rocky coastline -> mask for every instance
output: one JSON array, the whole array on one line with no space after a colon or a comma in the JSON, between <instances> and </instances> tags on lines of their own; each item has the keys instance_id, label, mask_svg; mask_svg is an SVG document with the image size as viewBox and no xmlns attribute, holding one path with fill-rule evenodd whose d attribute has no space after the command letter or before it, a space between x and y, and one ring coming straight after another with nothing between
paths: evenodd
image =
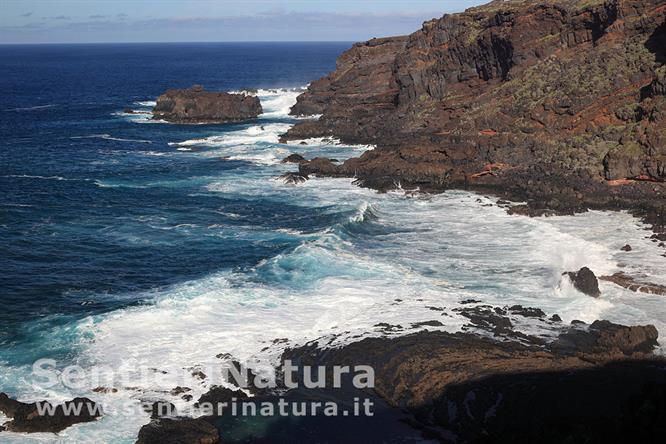
<instances>
[{"instance_id":1,"label":"rocky coastline","mask_svg":"<svg viewBox=\"0 0 666 444\"><path fill-rule=\"evenodd\" d=\"M250 385L242 391L216 387L201 397L198 402L227 402L234 398L256 403L287 401L333 401L340 405L351 405L355 398L364 397L372 400L379 407L376 416L346 420L303 418L304 424L295 425L293 418L252 419L259 430L266 429L266 433L243 435L242 421L227 414L206 416L195 419L157 416L141 430L139 443L188 442L218 442L287 443L296 434L301 442L340 442L338 438L354 435L348 442L399 442L417 437L448 443L515 442L621 442L641 437L650 442L666 436L659 422L664 413L666 360L653 354L657 341L657 330L651 325L628 327L605 321L596 321L590 325L577 321L567 326L555 315L549 316L540 309L519 306L494 307L475 301L469 301L457 310L470 320L461 333L448 333L427 327L442 325L436 318L446 316L446 307L433 311L433 320L420 332L402 336L388 334L404 328L399 325L377 325L387 336L368 338L337 348L327 348L322 339L285 351L280 361L290 360L299 368L314 366L332 367L362 363L375 369L375 388L364 391L353 387L350 377L343 379L342 388L334 390L298 388L273 392L258 391ZM554 336L549 339L520 333L513 328L513 323L528 320L553 330ZM382 429L391 430L391 441ZM302 381L303 375L298 373L295 381Z\"/></svg>"},{"instance_id":2,"label":"rocky coastline","mask_svg":"<svg viewBox=\"0 0 666 444\"><path fill-rule=\"evenodd\" d=\"M553 1L498 1L424 23L423 28L408 36L372 40L357 44L338 58L336 71L312 83L292 109L292 115L321 114L319 119L302 122L283 135L283 140L333 136L347 143L375 144L378 148L338 165L307 165L308 174L355 178L359 185L384 190L398 187L433 192L454 188L471 189L527 204L520 211L530 214L570 214L591 209L629 209L663 233L666 222L666 97L664 93L666 50L666 10L659 0Z\"/></svg>"}]
</instances>

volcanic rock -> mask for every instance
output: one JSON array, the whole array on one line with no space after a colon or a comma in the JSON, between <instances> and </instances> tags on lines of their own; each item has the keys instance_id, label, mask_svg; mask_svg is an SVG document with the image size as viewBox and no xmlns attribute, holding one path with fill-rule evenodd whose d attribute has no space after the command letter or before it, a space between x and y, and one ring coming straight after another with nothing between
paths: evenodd
<instances>
[{"instance_id":1,"label":"volcanic rock","mask_svg":"<svg viewBox=\"0 0 666 444\"><path fill-rule=\"evenodd\" d=\"M221 441L218 430L211 423L204 419L181 418L177 419L163 418L158 420L154 420L140 429L136 444L215 444Z\"/></svg>"},{"instance_id":2,"label":"volcanic rock","mask_svg":"<svg viewBox=\"0 0 666 444\"><path fill-rule=\"evenodd\" d=\"M281 163L299 163L305 161L307 160L302 156L301 155L296 153L292 153L281 161Z\"/></svg>"},{"instance_id":3,"label":"volcanic rock","mask_svg":"<svg viewBox=\"0 0 666 444\"><path fill-rule=\"evenodd\" d=\"M637 281L636 279L622 272L618 272L610 276L604 276L600 277L600 280L611 282L625 288L635 292L639 292L649 294L666 295L666 286L658 284Z\"/></svg>"},{"instance_id":4,"label":"volcanic rock","mask_svg":"<svg viewBox=\"0 0 666 444\"><path fill-rule=\"evenodd\" d=\"M309 161L303 162L299 164L299 172L303 175L309 176L310 175L314 175L333 176L338 174L339 168L338 166L334 164L332 160L327 158L318 157Z\"/></svg>"},{"instance_id":5,"label":"volcanic rock","mask_svg":"<svg viewBox=\"0 0 666 444\"><path fill-rule=\"evenodd\" d=\"M345 162L337 169L329 168L318 173L354 177L360 185L380 189L397 188L439 191L449 188L465 188L493 192L526 203L531 208L569 214L592 208L635 208L645 212L666 205L666 86L666 11L661 0L613 0L605 1L565 0L543 1L499 1L425 22L421 29L408 36L375 39L357 44L339 57L334 73L311 83L292 109L294 115L322 114L320 118L299 123L282 136L282 140L333 136L347 143L375 144L377 148Z\"/></svg>"},{"instance_id":6,"label":"volcanic rock","mask_svg":"<svg viewBox=\"0 0 666 444\"><path fill-rule=\"evenodd\" d=\"M599 289L598 280L594 273L588 267L583 267L577 272L569 272L563 273L564 276L568 276L577 290L587 295L597 298L602 294Z\"/></svg>"},{"instance_id":7,"label":"volcanic rock","mask_svg":"<svg viewBox=\"0 0 666 444\"><path fill-rule=\"evenodd\" d=\"M4 393L0 393L0 411L12 420L2 425L8 431L24 433L57 433L75 424L94 421L101 416L101 407L87 398L76 398L61 405L53 406L45 401L34 403L24 403L11 399Z\"/></svg>"},{"instance_id":8,"label":"volcanic rock","mask_svg":"<svg viewBox=\"0 0 666 444\"><path fill-rule=\"evenodd\" d=\"M222 123L242 121L255 118L263 112L259 99L255 96L240 94L232 94L224 92L212 92L206 91L200 86L196 85L190 88L181 90L172 89L157 98L156 105L153 110L154 119L160 119L175 123Z\"/></svg>"}]
</instances>

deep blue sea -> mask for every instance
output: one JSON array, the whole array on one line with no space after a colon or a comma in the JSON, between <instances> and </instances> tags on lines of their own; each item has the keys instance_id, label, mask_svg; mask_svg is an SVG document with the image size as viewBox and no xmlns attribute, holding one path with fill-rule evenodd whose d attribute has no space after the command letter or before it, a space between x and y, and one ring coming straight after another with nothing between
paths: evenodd
<instances>
[{"instance_id":1,"label":"deep blue sea","mask_svg":"<svg viewBox=\"0 0 666 444\"><path fill-rule=\"evenodd\" d=\"M583 297L560 279L562 272L589 266L598 274L626 270L645 274L655 282L666 278L657 247L645 239L644 227L629 214L593 212L573 217L536 218L509 216L490 198L458 191L432 196L397 191L383 194L354 186L351 179L313 179L299 186L285 184L276 177L296 167L279 163L292 152L345 160L373 147L344 145L330 138L280 144L277 137L298 121L287 114L304 86L335 68L335 59L350 43L240 43L236 44L152 44L0 46L0 390L26 400L42 399L63 400L81 394L105 403L107 415L100 421L67 429L60 437L71 442L132 442L148 417L123 415L119 401L137 400L187 384L195 395L206 391L209 381L135 385L112 396L90 391L99 384L43 388L32 381L31 366L39 358L55 359L60 367L75 363L83 368L141 366L174 374L215 364L218 353L229 353L241 359L275 359L285 347L324 337L330 346L381 333L376 327L381 322L404 326L396 335L418 330L417 323L438 318L442 330L458 331L467 320L451 311L445 318L431 307L453 308L468 298L499 306L521 304L560 314L564 321L606 319L633 324L650 322L666 333L666 308L658 296L640 296L604 283L604 299ZM266 112L253 122L223 125L178 125L152 120L149 112L157 96L169 88L186 87L200 83L210 90L255 90ZM29 437L5 433L1 439L23 443ZM629 256L618 249L627 242L635 248ZM528 322L515 328L531 331ZM50 443L53 437L32 437Z\"/></svg>"},{"instance_id":2,"label":"deep blue sea","mask_svg":"<svg viewBox=\"0 0 666 444\"><path fill-rule=\"evenodd\" d=\"M0 46L0 89L4 96L0 111L0 187L1 192L0 246L3 259L0 302L5 309L0 314L0 344L9 345L26 339L33 321L58 314L79 317L141 302L141 298L115 297L188 280L223 268L243 270L294 245L292 237L245 239L223 231L251 224L259 231L286 228L317 230L331 222L331 217L272 200L234 198L200 189L208 177L245 172L253 165L244 159L222 161L220 157L168 156L175 150L167 144L218 132L220 127L138 124L117 114L125 108L137 108L138 102L152 100L167 89L202 84L209 90L236 90L244 88L300 87L334 69L336 56L350 44L340 43L296 44L188 44ZM197 226L219 225L217 232L198 232ZM224 127L223 132L244 128L238 125ZM187 230L168 230L179 225L194 227ZM284 115L270 121L289 122Z\"/></svg>"}]
</instances>

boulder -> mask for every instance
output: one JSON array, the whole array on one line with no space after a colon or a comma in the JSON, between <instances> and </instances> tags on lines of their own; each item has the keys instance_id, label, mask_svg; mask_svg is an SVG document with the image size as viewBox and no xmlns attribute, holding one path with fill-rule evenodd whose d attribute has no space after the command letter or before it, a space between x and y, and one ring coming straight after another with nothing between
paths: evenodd
<instances>
[{"instance_id":1,"label":"boulder","mask_svg":"<svg viewBox=\"0 0 666 444\"><path fill-rule=\"evenodd\" d=\"M242 121L255 118L263 112L260 101L257 97L244 94L233 94L225 92L212 92L206 91L200 86L195 85L191 88L182 90L172 89L157 98L156 105L153 110L154 118L176 123L222 123Z\"/></svg>"},{"instance_id":2,"label":"boulder","mask_svg":"<svg viewBox=\"0 0 666 444\"><path fill-rule=\"evenodd\" d=\"M598 297L601 295L599 288L598 280L594 273L587 267L583 267L577 272L567 272L563 273L563 276L567 276L572 282L575 288L579 291L589 296Z\"/></svg>"}]
</instances>

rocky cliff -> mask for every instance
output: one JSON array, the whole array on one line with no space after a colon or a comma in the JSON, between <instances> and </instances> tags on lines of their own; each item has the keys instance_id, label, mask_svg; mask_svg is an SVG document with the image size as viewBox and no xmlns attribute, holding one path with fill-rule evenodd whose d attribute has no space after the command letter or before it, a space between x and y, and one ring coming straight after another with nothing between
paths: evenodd
<instances>
[{"instance_id":1,"label":"rocky cliff","mask_svg":"<svg viewBox=\"0 0 666 444\"><path fill-rule=\"evenodd\" d=\"M293 115L322 114L318 120L299 123L283 137L335 136L347 142L376 144L378 148L335 168L333 175L357 177L361 184L382 189L396 186L441 189L459 187L486 189L519 197L539 206L568 212L590 207L625 207L639 204L654 209L664 205L666 168L666 5L662 0L565 0L547 1L514 0L498 1L426 22L420 30L406 37L376 39L355 45L339 58L335 72L312 83L292 110Z\"/></svg>"},{"instance_id":2,"label":"rocky cliff","mask_svg":"<svg viewBox=\"0 0 666 444\"><path fill-rule=\"evenodd\" d=\"M263 112L260 102L257 97L243 94L232 94L224 92L206 92L202 86L196 85L190 88L182 90L172 89L158 97L153 112L154 118L176 123L222 123L240 121L255 118Z\"/></svg>"}]
</instances>

